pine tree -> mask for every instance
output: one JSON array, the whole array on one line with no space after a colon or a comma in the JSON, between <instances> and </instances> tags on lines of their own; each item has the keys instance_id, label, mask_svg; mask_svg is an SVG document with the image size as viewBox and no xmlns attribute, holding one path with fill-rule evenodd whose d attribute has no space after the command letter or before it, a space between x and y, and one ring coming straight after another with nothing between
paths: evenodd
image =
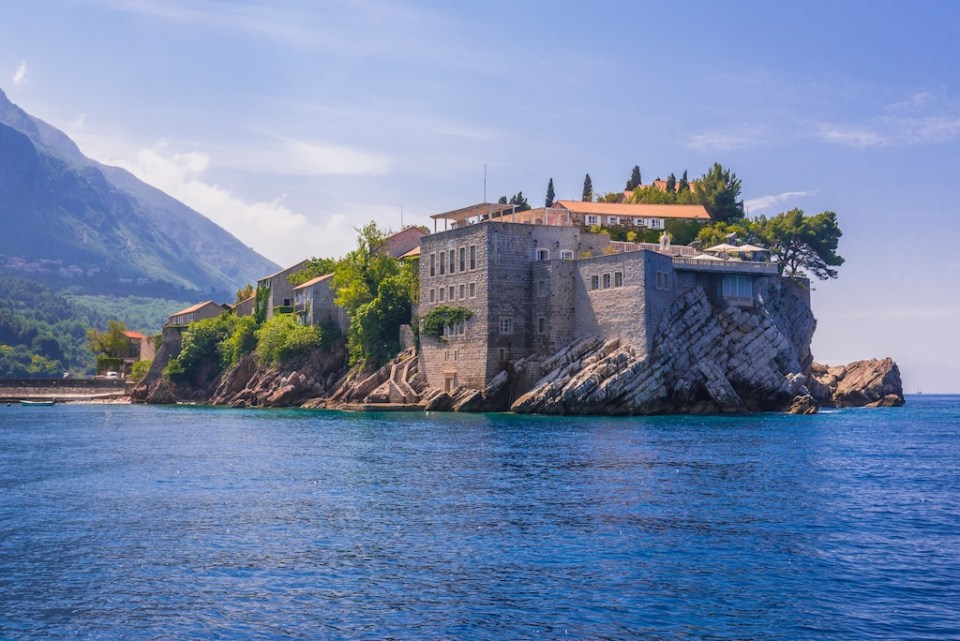
<instances>
[{"instance_id":1,"label":"pine tree","mask_svg":"<svg viewBox=\"0 0 960 641\"><path fill-rule=\"evenodd\" d=\"M555 194L553 181L551 176L549 180L546 193L545 202L545 207L552 207L554 203L555 199Z\"/></svg>"},{"instance_id":2,"label":"pine tree","mask_svg":"<svg viewBox=\"0 0 960 641\"><path fill-rule=\"evenodd\" d=\"M523 196L522 191L511 197L509 204L515 205L515 211L520 212L525 211L531 209L531 207L526 199L527 198Z\"/></svg>"},{"instance_id":3,"label":"pine tree","mask_svg":"<svg viewBox=\"0 0 960 641\"><path fill-rule=\"evenodd\" d=\"M627 182L625 190L632 191L638 187L642 184L641 174L639 166L634 166L630 178Z\"/></svg>"},{"instance_id":4,"label":"pine tree","mask_svg":"<svg viewBox=\"0 0 960 641\"><path fill-rule=\"evenodd\" d=\"M587 173L584 180L582 198L582 202L591 202L593 199L593 190L592 181L590 177L589 173Z\"/></svg>"}]
</instances>

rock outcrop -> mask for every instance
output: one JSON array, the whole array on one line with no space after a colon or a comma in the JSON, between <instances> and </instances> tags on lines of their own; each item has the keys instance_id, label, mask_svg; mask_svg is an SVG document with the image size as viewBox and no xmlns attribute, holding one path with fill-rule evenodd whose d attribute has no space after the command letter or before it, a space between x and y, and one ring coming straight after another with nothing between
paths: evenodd
<instances>
[{"instance_id":1,"label":"rock outcrop","mask_svg":"<svg viewBox=\"0 0 960 641\"><path fill-rule=\"evenodd\" d=\"M822 405L836 407L883 407L900 406L904 404L902 384L898 366L890 357L882 359L861 360L845 365L831 367L825 365L814 363L811 372L813 379L811 390L817 402Z\"/></svg>"}]
</instances>

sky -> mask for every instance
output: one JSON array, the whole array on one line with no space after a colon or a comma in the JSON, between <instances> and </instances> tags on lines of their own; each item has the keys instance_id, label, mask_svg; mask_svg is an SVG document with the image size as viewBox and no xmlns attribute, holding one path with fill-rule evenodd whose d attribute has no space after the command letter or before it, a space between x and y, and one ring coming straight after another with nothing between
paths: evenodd
<instances>
[{"instance_id":1,"label":"sky","mask_svg":"<svg viewBox=\"0 0 960 641\"><path fill-rule=\"evenodd\" d=\"M833 364L890 355L899 363L906 393L960 393L960 213L956 183L960 160L960 3L863 1L785 3L692 1L668 6L658 2L428 2L241 0L8 0L0 5L0 86L14 103L69 134L90 158L123 167L196 209L275 262L286 266L312 256L340 256L355 246L356 229L373 219L384 229L431 223L429 215L520 192L539 207L552 177L559 198L579 199L587 172L597 193L621 190L637 164L645 181L686 170L695 179L717 161L737 174L750 215L772 215L797 207L810 214L834 210L843 232L839 252L846 260L836 280L814 282L813 307L819 324L812 348L817 361Z\"/></svg>"}]
</instances>

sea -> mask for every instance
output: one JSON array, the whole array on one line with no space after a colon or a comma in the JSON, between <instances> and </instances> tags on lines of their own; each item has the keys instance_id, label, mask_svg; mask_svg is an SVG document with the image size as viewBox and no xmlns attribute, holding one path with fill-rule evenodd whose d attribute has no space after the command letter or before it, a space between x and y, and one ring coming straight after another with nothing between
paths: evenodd
<instances>
[{"instance_id":1,"label":"sea","mask_svg":"<svg viewBox=\"0 0 960 641\"><path fill-rule=\"evenodd\" d=\"M655 640L960 639L960 396L910 396L904 408L827 410L811 417L777 414L627 418L219 409L207 407L114 405L0 406L0 639L453 639L651 639Z\"/></svg>"}]
</instances>

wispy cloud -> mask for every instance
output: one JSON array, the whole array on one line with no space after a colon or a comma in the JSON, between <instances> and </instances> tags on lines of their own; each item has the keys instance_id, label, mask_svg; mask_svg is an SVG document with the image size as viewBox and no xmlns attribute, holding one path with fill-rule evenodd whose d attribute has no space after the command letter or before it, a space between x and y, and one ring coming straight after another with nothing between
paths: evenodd
<instances>
[{"instance_id":1,"label":"wispy cloud","mask_svg":"<svg viewBox=\"0 0 960 641\"><path fill-rule=\"evenodd\" d=\"M899 101L883 106L876 115L858 123L826 122L819 123L815 128L817 137L825 142L853 147L905 146L950 143L960 135L960 104L934 93L925 91L915 93Z\"/></svg>"},{"instance_id":2,"label":"wispy cloud","mask_svg":"<svg viewBox=\"0 0 960 641\"><path fill-rule=\"evenodd\" d=\"M14 73L12 77L14 85L19 87L25 83L30 72L29 72L26 61L21 61Z\"/></svg>"},{"instance_id":3,"label":"wispy cloud","mask_svg":"<svg viewBox=\"0 0 960 641\"><path fill-rule=\"evenodd\" d=\"M380 175L388 173L391 167L390 159L384 155L322 141L305 141L281 138L273 148L258 149L243 153L231 153L224 159L222 164L253 171L260 173L305 176L352 175Z\"/></svg>"},{"instance_id":4,"label":"wispy cloud","mask_svg":"<svg viewBox=\"0 0 960 641\"><path fill-rule=\"evenodd\" d=\"M114 160L110 163L125 168L142 180L155 186L201 213L232 233L243 242L274 261L284 264L292 260L314 256L338 256L352 244L354 234L352 218L338 213L325 214L320 220L289 208L283 194L269 201L250 201L225 188L207 181L205 174L215 165L209 155L199 151L180 153L170 152L163 144L140 150L133 160Z\"/></svg>"},{"instance_id":5,"label":"wispy cloud","mask_svg":"<svg viewBox=\"0 0 960 641\"><path fill-rule=\"evenodd\" d=\"M818 127L818 137L825 142L854 147L870 147L888 144L888 140L878 132L871 129L853 125L844 125L833 123L821 123Z\"/></svg>"},{"instance_id":6,"label":"wispy cloud","mask_svg":"<svg viewBox=\"0 0 960 641\"><path fill-rule=\"evenodd\" d=\"M808 191L791 191L773 195L766 195L746 200L744 204L747 211L752 213L761 210L765 209L784 202L801 198L811 195L816 192Z\"/></svg>"},{"instance_id":7,"label":"wispy cloud","mask_svg":"<svg viewBox=\"0 0 960 641\"><path fill-rule=\"evenodd\" d=\"M691 135L686 141L685 146L690 149L701 152L714 151L724 151L755 147L770 142L769 130L764 126L733 128L726 131L714 131Z\"/></svg>"}]
</instances>

